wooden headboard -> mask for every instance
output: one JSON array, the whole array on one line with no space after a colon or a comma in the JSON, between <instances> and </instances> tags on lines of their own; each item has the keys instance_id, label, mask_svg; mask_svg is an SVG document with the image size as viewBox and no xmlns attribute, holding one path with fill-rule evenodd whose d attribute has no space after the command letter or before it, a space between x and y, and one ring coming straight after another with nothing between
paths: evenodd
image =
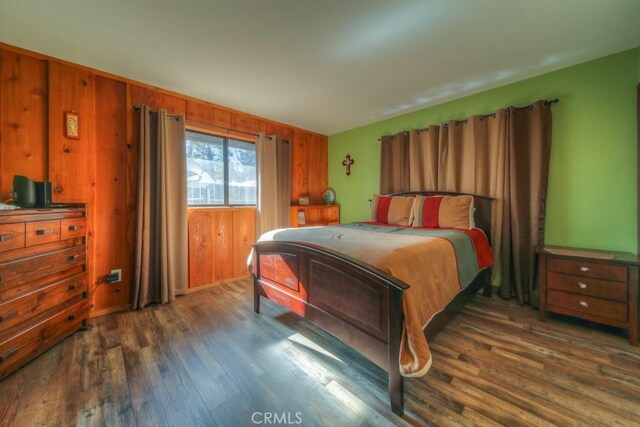
<instances>
[{"instance_id":1,"label":"wooden headboard","mask_svg":"<svg viewBox=\"0 0 640 427\"><path fill-rule=\"evenodd\" d=\"M475 218L475 226L484 231L491 244L492 226L492 203L494 199L490 197L466 193L447 192L429 191L413 191L409 192L404 192L388 194L394 196L413 196L418 195L427 196L450 195L450 196L469 195L474 196Z\"/></svg>"}]
</instances>

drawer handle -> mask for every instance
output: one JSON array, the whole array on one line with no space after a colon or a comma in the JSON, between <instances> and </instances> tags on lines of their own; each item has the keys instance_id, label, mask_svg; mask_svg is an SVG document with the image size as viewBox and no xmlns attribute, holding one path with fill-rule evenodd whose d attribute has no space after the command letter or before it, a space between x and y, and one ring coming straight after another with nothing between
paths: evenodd
<instances>
[{"instance_id":1,"label":"drawer handle","mask_svg":"<svg viewBox=\"0 0 640 427\"><path fill-rule=\"evenodd\" d=\"M51 234L55 234L55 230L53 229L40 229L36 230L36 235L42 235Z\"/></svg>"},{"instance_id":2,"label":"drawer handle","mask_svg":"<svg viewBox=\"0 0 640 427\"><path fill-rule=\"evenodd\" d=\"M76 313L68 316L68 321L72 321L76 319L77 317Z\"/></svg>"},{"instance_id":3,"label":"drawer handle","mask_svg":"<svg viewBox=\"0 0 640 427\"><path fill-rule=\"evenodd\" d=\"M0 242L6 242L4 241L14 240L18 237L17 236L16 234L3 234L1 235L0 236Z\"/></svg>"},{"instance_id":4,"label":"drawer handle","mask_svg":"<svg viewBox=\"0 0 640 427\"><path fill-rule=\"evenodd\" d=\"M74 231L81 230L82 228L82 226L78 225L72 225L68 226L68 228L69 231Z\"/></svg>"},{"instance_id":5,"label":"drawer handle","mask_svg":"<svg viewBox=\"0 0 640 427\"><path fill-rule=\"evenodd\" d=\"M73 261L79 258L79 255L77 254L73 254L75 255L70 255L66 258L68 258L68 261Z\"/></svg>"},{"instance_id":6,"label":"drawer handle","mask_svg":"<svg viewBox=\"0 0 640 427\"><path fill-rule=\"evenodd\" d=\"M581 306L585 308L588 308L589 307L588 303L584 301L580 301L579 304Z\"/></svg>"},{"instance_id":7,"label":"drawer handle","mask_svg":"<svg viewBox=\"0 0 640 427\"><path fill-rule=\"evenodd\" d=\"M69 290L74 290L79 289L77 288L81 285L79 284L73 284L68 287Z\"/></svg>"},{"instance_id":8,"label":"drawer handle","mask_svg":"<svg viewBox=\"0 0 640 427\"><path fill-rule=\"evenodd\" d=\"M578 284L581 289L585 289L587 288L587 284L580 282Z\"/></svg>"},{"instance_id":9,"label":"drawer handle","mask_svg":"<svg viewBox=\"0 0 640 427\"><path fill-rule=\"evenodd\" d=\"M1 355L0 356L0 363L5 362L5 361L16 353L18 352L18 348L14 348L10 350Z\"/></svg>"},{"instance_id":10,"label":"drawer handle","mask_svg":"<svg viewBox=\"0 0 640 427\"><path fill-rule=\"evenodd\" d=\"M582 266L581 268L580 266L580 271L583 272L588 272L590 269L588 267Z\"/></svg>"}]
</instances>

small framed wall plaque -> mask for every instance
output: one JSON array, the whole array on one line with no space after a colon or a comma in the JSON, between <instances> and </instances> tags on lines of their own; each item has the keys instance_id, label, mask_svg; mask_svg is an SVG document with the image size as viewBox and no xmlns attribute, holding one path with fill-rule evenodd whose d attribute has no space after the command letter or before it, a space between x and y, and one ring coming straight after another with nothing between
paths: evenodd
<instances>
[{"instance_id":1,"label":"small framed wall plaque","mask_svg":"<svg viewBox=\"0 0 640 427\"><path fill-rule=\"evenodd\" d=\"M79 114L72 112L65 112L65 137L71 139L79 139Z\"/></svg>"},{"instance_id":2,"label":"small framed wall plaque","mask_svg":"<svg viewBox=\"0 0 640 427\"><path fill-rule=\"evenodd\" d=\"M309 197L299 197L298 203L300 204L298 205L304 206L309 205Z\"/></svg>"}]
</instances>

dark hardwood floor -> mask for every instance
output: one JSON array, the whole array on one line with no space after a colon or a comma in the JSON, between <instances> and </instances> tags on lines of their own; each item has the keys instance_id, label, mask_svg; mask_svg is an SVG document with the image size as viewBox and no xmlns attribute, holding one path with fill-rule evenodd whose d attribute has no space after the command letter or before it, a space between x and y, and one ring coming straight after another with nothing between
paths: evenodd
<instances>
[{"instance_id":1,"label":"dark hardwood floor","mask_svg":"<svg viewBox=\"0 0 640 427\"><path fill-rule=\"evenodd\" d=\"M640 350L629 346L625 337L591 329L556 316L544 324L537 321L537 311L498 298L488 299L479 295L431 343L435 361L427 377L406 379L406 414L403 420L390 413L386 391L386 374L332 337L270 302L264 301L260 316L253 313L250 280L243 280L179 298L175 304L96 318L90 331L76 333L0 383L0 424L12 426L119 425L161 426L165 425L246 426L255 421L268 425L266 417L308 425L398 425L409 424L456 425L636 425L640 419Z\"/></svg>"}]
</instances>

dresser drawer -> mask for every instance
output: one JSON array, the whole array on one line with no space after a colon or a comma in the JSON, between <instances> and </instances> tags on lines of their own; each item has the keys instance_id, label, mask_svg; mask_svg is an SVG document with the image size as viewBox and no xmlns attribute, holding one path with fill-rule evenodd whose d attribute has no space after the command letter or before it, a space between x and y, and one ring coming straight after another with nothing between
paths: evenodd
<instances>
[{"instance_id":1,"label":"dresser drawer","mask_svg":"<svg viewBox=\"0 0 640 427\"><path fill-rule=\"evenodd\" d=\"M84 244L55 252L48 253L17 261L0 264L0 287L4 289L15 287L46 276L69 269L75 266L85 263L86 253Z\"/></svg>"},{"instance_id":2,"label":"dresser drawer","mask_svg":"<svg viewBox=\"0 0 640 427\"><path fill-rule=\"evenodd\" d=\"M581 276L572 275L560 273L550 272L547 275L547 288L554 289L584 295L593 296L606 299L614 300L626 303L628 300L628 287L626 283L615 282Z\"/></svg>"},{"instance_id":3,"label":"dresser drawer","mask_svg":"<svg viewBox=\"0 0 640 427\"><path fill-rule=\"evenodd\" d=\"M60 220L54 220L52 221L39 221L26 223L26 246L29 247L42 244L54 242L60 240Z\"/></svg>"},{"instance_id":4,"label":"dresser drawer","mask_svg":"<svg viewBox=\"0 0 640 427\"><path fill-rule=\"evenodd\" d=\"M24 283L16 285L8 286L0 284L0 304L16 298L30 293L34 291L73 276L84 273L85 267L82 263L71 268L46 276Z\"/></svg>"},{"instance_id":5,"label":"dresser drawer","mask_svg":"<svg viewBox=\"0 0 640 427\"><path fill-rule=\"evenodd\" d=\"M4 224L0 225L0 252L21 248L25 247L25 223L16 223L14 224Z\"/></svg>"},{"instance_id":6,"label":"dresser drawer","mask_svg":"<svg viewBox=\"0 0 640 427\"><path fill-rule=\"evenodd\" d=\"M628 305L624 303L602 299L590 296L576 294L555 290L547 289L547 305L559 307L582 313L586 313L595 316L616 320L622 322L628 321Z\"/></svg>"},{"instance_id":7,"label":"dresser drawer","mask_svg":"<svg viewBox=\"0 0 640 427\"><path fill-rule=\"evenodd\" d=\"M52 310L60 311L86 298L85 292L87 288L86 272L77 275L52 284L43 288L38 289L24 296L0 304L0 340L8 335L15 334L17 329L25 329L37 322L38 317Z\"/></svg>"},{"instance_id":8,"label":"dresser drawer","mask_svg":"<svg viewBox=\"0 0 640 427\"><path fill-rule=\"evenodd\" d=\"M571 260L552 258L548 258L547 263L547 270L550 271L586 277L590 277L625 283L627 283L628 276L627 267L618 265L604 264L592 262L586 262Z\"/></svg>"},{"instance_id":9,"label":"dresser drawer","mask_svg":"<svg viewBox=\"0 0 640 427\"><path fill-rule=\"evenodd\" d=\"M65 219L60 221L61 235L62 240L84 237L85 233L85 227L86 227L84 218L75 218L71 219Z\"/></svg>"},{"instance_id":10,"label":"dresser drawer","mask_svg":"<svg viewBox=\"0 0 640 427\"><path fill-rule=\"evenodd\" d=\"M61 340L73 332L82 327L87 315L87 303L84 301L62 312L47 320L36 325L16 336L0 342L0 378L11 372L24 363L30 360L50 346Z\"/></svg>"}]
</instances>

